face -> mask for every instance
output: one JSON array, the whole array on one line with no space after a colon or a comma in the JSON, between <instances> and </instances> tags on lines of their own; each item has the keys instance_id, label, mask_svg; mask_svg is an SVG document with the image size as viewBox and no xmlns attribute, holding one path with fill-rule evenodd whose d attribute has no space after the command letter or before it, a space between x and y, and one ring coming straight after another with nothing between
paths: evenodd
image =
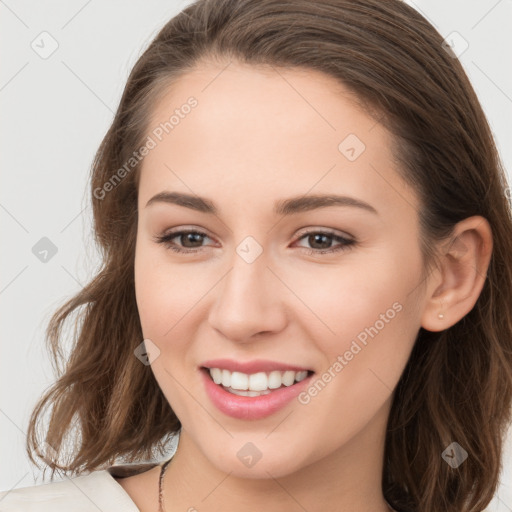
<instances>
[{"instance_id":1,"label":"face","mask_svg":"<svg viewBox=\"0 0 512 512\"><path fill-rule=\"evenodd\" d=\"M422 270L416 195L399 177L391 152L391 138L382 126L355 106L348 91L329 76L306 70L278 70L232 63L227 67L206 63L178 80L155 107L147 134L154 143L142 163L138 201L138 226L135 265L136 296L144 337L158 347L159 354L150 365L158 383L182 424L182 432L210 464L227 473L257 478L286 475L326 458L346 455L364 438L368 441L384 431L393 392L410 355L421 321L420 275ZM263 396L241 396L225 390L223 384L234 387L267 387L272 380L278 386ZM217 385L203 367L219 367L212 372L223 382ZM338 196L338 202L325 200L325 196ZM191 195L192 199L177 199L179 194Z\"/></svg>"}]
</instances>

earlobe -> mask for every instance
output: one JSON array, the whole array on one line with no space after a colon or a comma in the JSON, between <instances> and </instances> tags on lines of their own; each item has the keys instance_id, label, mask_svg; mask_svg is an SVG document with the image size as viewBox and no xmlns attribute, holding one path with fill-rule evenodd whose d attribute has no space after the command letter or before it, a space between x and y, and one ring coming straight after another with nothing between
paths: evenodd
<instances>
[{"instance_id":1,"label":"earlobe","mask_svg":"<svg viewBox=\"0 0 512 512\"><path fill-rule=\"evenodd\" d=\"M486 219L480 216L473 216L458 223L454 228L452 235L447 243L443 243L439 250L441 279L427 300L421 321L421 326L428 331L436 332L444 330L455 324L473 309L483 288L486 278L493 247L491 227Z\"/></svg>"}]
</instances>

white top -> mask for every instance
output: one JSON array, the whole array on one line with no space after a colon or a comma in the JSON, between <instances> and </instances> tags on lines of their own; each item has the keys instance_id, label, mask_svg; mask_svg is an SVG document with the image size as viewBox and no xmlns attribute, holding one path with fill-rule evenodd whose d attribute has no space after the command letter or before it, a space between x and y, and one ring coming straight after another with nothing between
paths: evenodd
<instances>
[{"instance_id":1,"label":"white top","mask_svg":"<svg viewBox=\"0 0 512 512\"><path fill-rule=\"evenodd\" d=\"M124 489L113 476L125 477L151 469L156 463L139 464L112 466L104 470L94 471L88 474L53 482L0 492L0 512L98 512L99 510L107 512L141 512Z\"/></svg>"}]
</instances>

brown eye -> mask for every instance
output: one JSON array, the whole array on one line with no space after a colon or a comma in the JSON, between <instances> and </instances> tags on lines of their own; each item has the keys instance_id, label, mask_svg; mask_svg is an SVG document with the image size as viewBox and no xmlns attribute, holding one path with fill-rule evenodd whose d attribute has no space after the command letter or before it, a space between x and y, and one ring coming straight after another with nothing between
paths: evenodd
<instances>
[{"instance_id":1,"label":"brown eye","mask_svg":"<svg viewBox=\"0 0 512 512\"><path fill-rule=\"evenodd\" d=\"M196 245L199 241L199 245L203 241L204 235L196 232L183 232L176 235L172 238L178 238L180 242L184 247L193 248L197 247Z\"/></svg>"},{"instance_id":2,"label":"brown eye","mask_svg":"<svg viewBox=\"0 0 512 512\"><path fill-rule=\"evenodd\" d=\"M320 254L331 253L343 250L354 245L357 241L343 237L330 232L316 231L311 231L303 234L299 239L300 240L306 239L307 243L310 244L311 248L304 248L308 254ZM340 245L332 247L332 241L337 241Z\"/></svg>"},{"instance_id":3,"label":"brown eye","mask_svg":"<svg viewBox=\"0 0 512 512\"><path fill-rule=\"evenodd\" d=\"M206 234L198 231L186 230L172 232L155 238L157 243L161 243L176 252L195 252L203 246L201 244L205 237L209 238ZM172 241L178 238L179 245Z\"/></svg>"},{"instance_id":4,"label":"brown eye","mask_svg":"<svg viewBox=\"0 0 512 512\"><path fill-rule=\"evenodd\" d=\"M306 239L307 243L310 244L311 248L301 247L309 254L321 254L332 253L343 250L355 245L356 241L330 232L316 231L310 231L302 235L299 240ZM197 252L203 247L202 243L205 238L209 238L205 233L194 230L179 230L160 236L155 237L155 241L164 245L175 252L182 253L192 253ZM338 242L337 246L332 246L333 241ZM174 242L178 239L178 243Z\"/></svg>"}]
</instances>

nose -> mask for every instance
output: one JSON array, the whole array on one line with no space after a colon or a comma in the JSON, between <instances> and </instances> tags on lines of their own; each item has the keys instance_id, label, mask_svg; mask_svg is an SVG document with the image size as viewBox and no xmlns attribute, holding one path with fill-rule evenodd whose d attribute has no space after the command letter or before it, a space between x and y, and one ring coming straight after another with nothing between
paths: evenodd
<instances>
[{"instance_id":1,"label":"nose","mask_svg":"<svg viewBox=\"0 0 512 512\"><path fill-rule=\"evenodd\" d=\"M240 343L253 341L256 335L276 333L283 329L286 324L286 309L282 303L284 296L288 291L286 287L267 265L267 260L264 252L250 264L236 253L232 260L232 266L214 289L214 301L211 307L208 318L211 326L225 337Z\"/></svg>"}]
</instances>

